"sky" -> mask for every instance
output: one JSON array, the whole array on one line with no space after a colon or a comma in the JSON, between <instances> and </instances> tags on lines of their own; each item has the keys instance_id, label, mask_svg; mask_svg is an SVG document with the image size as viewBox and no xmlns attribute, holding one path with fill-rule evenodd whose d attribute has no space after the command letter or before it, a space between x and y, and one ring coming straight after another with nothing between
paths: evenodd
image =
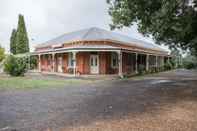
<instances>
[{"instance_id":1,"label":"sky","mask_svg":"<svg viewBox=\"0 0 197 131\"><path fill-rule=\"evenodd\" d=\"M108 5L105 0L1 0L0 3L0 45L4 47L8 53L9 49L9 42L12 30L12 29L17 28L18 14L23 14L25 19L26 26L28 34L31 51L33 51L36 44L39 44L49 40L65 33L87 28L94 27L98 27L104 29L110 30L109 24L111 23L111 18L108 14ZM125 34L132 37L150 42L154 41L150 38L146 38L141 34L137 31L137 26L135 25L128 28L124 28L120 30L116 30L114 31L123 34Z\"/></svg>"}]
</instances>

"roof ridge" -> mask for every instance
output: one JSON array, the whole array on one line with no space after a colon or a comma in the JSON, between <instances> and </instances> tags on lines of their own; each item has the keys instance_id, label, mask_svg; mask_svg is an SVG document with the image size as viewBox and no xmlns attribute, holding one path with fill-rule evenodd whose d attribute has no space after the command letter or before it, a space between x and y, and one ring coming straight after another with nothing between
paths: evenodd
<instances>
[{"instance_id":1,"label":"roof ridge","mask_svg":"<svg viewBox=\"0 0 197 131\"><path fill-rule=\"evenodd\" d=\"M94 27L89 28L85 29L88 31L82 36L82 38L86 38L89 34L89 33L95 29L97 28Z\"/></svg>"}]
</instances>

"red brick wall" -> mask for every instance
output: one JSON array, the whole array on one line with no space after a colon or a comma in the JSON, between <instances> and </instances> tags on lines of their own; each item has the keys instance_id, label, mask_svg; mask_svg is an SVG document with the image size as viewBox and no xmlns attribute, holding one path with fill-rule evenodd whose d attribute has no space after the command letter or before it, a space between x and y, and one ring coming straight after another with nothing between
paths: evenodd
<instances>
[{"instance_id":1,"label":"red brick wall","mask_svg":"<svg viewBox=\"0 0 197 131\"><path fill-rule=\"evenodd\" d=\"M118 68L114 68L116 69L111 68L111 53L109 52L100 52L98 53L99 57L99 74L117 74L118 72ZM90 74L90 57L91 53L89 52L79 52L78 54L77 52L76 59L77 73L82 74ZM56 54L55 57L55 72L57 72L58 64L58 57L61 56L62 56L63 64L63 71L64 73L68 73L68 53L63 53L65 54ZM49 60L48 62L46 55L42 55L41 58L41 63L42 71L52 71L52 58L50 63Z\"/></svg>"},{"instance_id":2,"label":"red brick wall","mask_svg":"<svg viewBox=\"0 0 197 131\"><path fill-rule=\"evenodd\" d=\"M77 59L76 63L77 69L77 73L82 74L89 74L90 72L90 64L89 66L90 53L88 52L79 52L79 54L78 52L76 57Z\"/></svg>"},{"instance_id":3,"label":"red brick wall","mask_svg":"<svg viewBox=\"0 0 197 131\"><path fill-rule=\"evenodd\" d=\"M118 72L118 68L112 68L111 65L111 53L109 52L100 52L99 55L99 68L100 74L117 74Z\"/></svg>"},{"instance_id":4,"label":"red brick wall","mask_svg":"<svg viewBox=\"0 0 197 131\"><path fill-rule=\"evenodd\" d=\"M68 54L67 53L63 54L62 58L63 56L62 60L63 58L63 72L65 73L69 73L67 72L68 62Z\"/></svg>"},{"instance_id":5,"label":"red brick wall","mask_svg":"<svg viewBox=\"0 0 197 131\"><path fill-rule=\"evenodd\" d=\"M49 61L49 57L51 57L50 55L42 55L41 58L41 70L44 71L51 72L52 70L52 63L53 62ZM50 59L51 59L52 58L50 58Z\"/></svg>"},{"instance_id":6,"label":"red brick wall","mask_svg":"<svg viewBox=\"0 0 197 131\"><path fill-rule=\"evenodd\" d=\"M106 52L102 52L100 53L99 54L99 73L102 74L107 74L107 53Z\"/></svg>"},{"instance_id":7,"label":"red brick wall","mask_svg":"<svg viewBox=\"0 0 197 131\"><path fill-rule=\"evenodd\" d=\"M122 57L123 60L122 63L123 70L122 68L123 74L131 74L135 72L135 55L133 54L125 53L123 52Z\"/></svg>"}]
</instances>

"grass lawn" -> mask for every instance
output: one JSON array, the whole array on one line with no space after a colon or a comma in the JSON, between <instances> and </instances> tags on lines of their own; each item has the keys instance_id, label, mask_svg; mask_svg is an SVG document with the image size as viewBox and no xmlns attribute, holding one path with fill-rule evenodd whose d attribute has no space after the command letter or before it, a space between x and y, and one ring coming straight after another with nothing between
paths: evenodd
<instances>
[{"instance_id":1,"label":"grass lawn","mask_svg":"<svg viewBox=\"0 0 197 131\"><path fill-rule=\"evenodd\" d=\"M0 77L0 89L37 89L42 88L59 87L63 87L67 85L76 84L80 84L90 82L88 81L76 79L66 79L50 78L46 78L47 76L44 78L40 78L22 77Z\"/></svg>"}]
</instances>

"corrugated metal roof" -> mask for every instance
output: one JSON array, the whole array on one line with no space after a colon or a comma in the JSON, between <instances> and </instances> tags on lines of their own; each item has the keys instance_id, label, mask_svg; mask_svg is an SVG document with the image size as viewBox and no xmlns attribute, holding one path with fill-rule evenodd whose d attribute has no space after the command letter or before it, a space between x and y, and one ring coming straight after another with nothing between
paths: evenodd
<instances>
[{"instance_id":1,"label":"corrugated metal roof","mask_svg":"<svg viewBox=\"0 0 197 131\"><path fill-rule=\"evenodd\" d=\"M56 38L46 42L42 44L40 44L36 47L43 47L52 45L61 44L67 43L75 41L83 41L100 40L109 40L122 42L130 45L134 45L145 48L150 49L158 50L163 51L167 51L158 45L144 41L140 40L124 35L119 34L111 31L109 31L102 29L94 27L92 28L90 28L73 32L62 35Z\"/></svg>"}]
</instances>

